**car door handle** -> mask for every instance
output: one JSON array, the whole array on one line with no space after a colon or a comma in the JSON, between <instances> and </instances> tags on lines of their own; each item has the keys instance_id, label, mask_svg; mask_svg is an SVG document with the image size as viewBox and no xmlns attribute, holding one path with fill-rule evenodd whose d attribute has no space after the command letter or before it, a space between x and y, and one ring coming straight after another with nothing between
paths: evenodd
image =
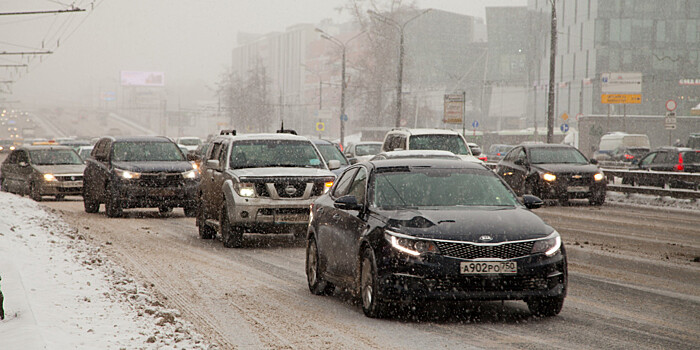
<instances>
[{"instance_id":1,"label":"car door handle","mask_svg":"<svg viewBox=\"0 0 700 350\"><path fill-rule=\"evenodd\" d=\"M323 207L319 207L317 210L318 213L323 212L324 208Z\"/></svg>"},{"instance_id":2,"label":"car door handle","mask_svg":"<svg viewBox=\"0 0 700 350\"><path fill-rule=\"evenodd\" d=\"M333 214L332 217L334 220L338 220L340 217L340 215L338 214Z\"/></svg>"}]
</instances>

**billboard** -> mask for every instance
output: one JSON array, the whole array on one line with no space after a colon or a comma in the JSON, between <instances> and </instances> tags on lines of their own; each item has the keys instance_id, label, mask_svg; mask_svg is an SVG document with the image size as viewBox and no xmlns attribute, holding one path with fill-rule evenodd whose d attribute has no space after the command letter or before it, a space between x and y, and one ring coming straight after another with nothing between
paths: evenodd
<instances>
[{"instance_id":1,"label":"billboard","mask_svg":"<svg viewBox=\"0 0 700 350\"><path fill-rule=\"evenodd\" d=\"M145 86L160 87L164 86L164 72L131 71L121 71L120 77L121 85L124 86Z\"/></svg>"},{"instance_id":2,"label":"billboard","mask_svg":"<svg viewBox=\"0 0 700 350\"><path fill-rule=\"evenodd\" d=\"M463 120L465 104L465 96L463 92L459 94L444 94L444 110L443 123L463 124Z\"/></svg>"}]
</instances>

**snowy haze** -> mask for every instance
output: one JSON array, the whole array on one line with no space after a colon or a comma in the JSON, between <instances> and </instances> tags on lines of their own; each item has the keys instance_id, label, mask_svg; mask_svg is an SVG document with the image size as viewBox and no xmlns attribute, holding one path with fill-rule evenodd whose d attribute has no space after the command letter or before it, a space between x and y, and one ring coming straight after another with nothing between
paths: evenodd
<instances>
[{"instance_id":1,"label":"snowy haze","mask_svg":"<svg viewBox=\"0 0 700 350\"><path fill-rule=\"evenodd\" d=\"M167 95L179 97L183 105L204 99L211 99L214 94L210 89L214 87L221 73L230 65L232 48L236 45L237 32L256 33L282 31L289 26L300 23L317 23L324 19L331 19L335 22L344 22L351 19L347 12L337 11L346 4L347 0L195 0L78 0L72 3L88 11L64 14L0 16L0 52L35 51L52 50L54 54L31 58L28 68L0 68L0 80L16 81L8 86L0 85L1 90L11 90L12 94L0 94L0 102L5 99L31 105L90 105L96 91L103 91L118 87L120 70L165 72ZM433 8L484 18L485 6L524 6L527 0L424 0L415 2L419 8ZM15 12L65 9L67 1L45 0L0 0L0 12ZM0 55L0 65L27 63L20 56Z\"/></svg>"}]
</instances>

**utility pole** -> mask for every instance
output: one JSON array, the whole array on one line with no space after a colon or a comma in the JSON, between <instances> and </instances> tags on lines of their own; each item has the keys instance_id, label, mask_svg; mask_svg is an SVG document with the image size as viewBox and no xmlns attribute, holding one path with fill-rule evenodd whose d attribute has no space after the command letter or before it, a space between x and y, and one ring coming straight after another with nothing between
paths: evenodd
<instances>
[{"instance_id":1,"label":"utility pole","mask_svg":"<svg viewBox=\"0 0 700 350\"><path fill-rule=\"evenodd\" d=\"M394 26L399 30L400 37L399 54L397 85L396 100L395 123L395 127L400 127L402 103L402 88L403 76L404 46L404 30L407 24L421 16L432 10L431 8L425 10L401 24L390 18L368 9L368 14Z\"/></svg>"},{"instance_id":2,"label":"utility pole","mask_svg":"<svg viewBox=\"0 0 700 350\"><path fill-rule=\"evenodd\" d=\"M345 103L346 75L346 47L348 43L363 34L365 33L363 31L357 34L343 43L338 39L332 36L319 28L314 29L320 33L322 38L328 40L336 45L341 48L342 52L341 84L341 95L340 118L340 141L341 147L345 147L344 143L345 125Z\"/></svg>"},{"instance_id":3,"label":"utility pole","mask_svg":"<svg viewBox=\"0 0 700 350\"><path fill-rule=\"evenodd\" d=\"M549 77L548 96L547 130L547 136L546 143L553 143L554 110L554 93L555 75L557 40L557 31L556 0L550 0L551 4L551 22L550 67Z\"/></svg>"}]
</instances>

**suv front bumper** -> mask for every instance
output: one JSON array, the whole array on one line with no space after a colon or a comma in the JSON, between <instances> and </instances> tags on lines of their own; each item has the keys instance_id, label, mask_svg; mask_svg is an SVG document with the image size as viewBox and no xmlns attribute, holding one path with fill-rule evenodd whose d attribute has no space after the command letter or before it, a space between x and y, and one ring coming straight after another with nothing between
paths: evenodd
<instances>
[{"instance_id":1,"label":"suv front bumper","mask_svg":"<svg viewBox=\"0 0 700 350\"><path fill-rule=\"evenodd\" d=\"M198 188L198 181L185 181L181 186L159 187L144 187L133 181L122 181L119 185L118 191L119 193L119 199L123 208L134 208L159 207L163 206L170 207L193 207L197 205L196 196Z\"/></svg>"},{"instance_id":2,"label":"suv front bumper","mask_svg":"<svg viewBox=\"0 0 700 350\"><path fill-rule=\"evenodd\" d=\"M295 230L306 230L309 221L310 205L316 197L305 199L281 199L259 198L246 198L234 194L235 207L229 209L230 220L238 226L243 228L249 232L258 232L262 233L271 232L288 232L290 229Z\"/></svg>"}]
</instances>

